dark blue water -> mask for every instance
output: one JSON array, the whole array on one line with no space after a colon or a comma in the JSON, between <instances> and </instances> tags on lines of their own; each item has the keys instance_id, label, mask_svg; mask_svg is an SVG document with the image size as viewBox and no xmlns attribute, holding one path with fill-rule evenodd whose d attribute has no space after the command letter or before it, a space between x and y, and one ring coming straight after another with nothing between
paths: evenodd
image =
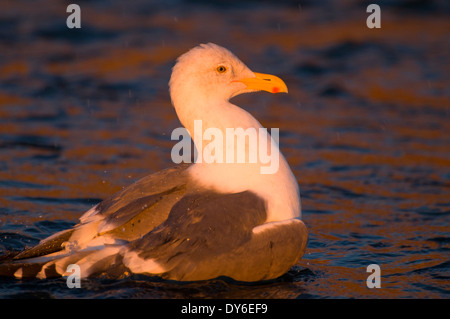
<instances>
[{"instance_id":1,"label":"dark blue water","mask_svg":"<svg viewBox=\"0 0 450 319\"><path fill-rule=\"evenodd\" d=\"M136 1L132 3L117 1L78 1L82 11L82 29L70 31L66 26L66 4L49 0L32 2L18 1L4 3L0 12L0 254L6 254L32 246L51 234L75 225L82 213L103 199L141 177L172 165L170 152L174 142L170 140L171 130L180 126L170 102L167 85L175 58L198 43L214 42L230 49L254 71L275 74L284 79L289 89L289 95L257 94L237 97L233 101L253 114L266 127L280 127L280 145L301 186L303 214L310 236L306 254L285 276L270 282L247 285L220 279L196 283L179 283L141 276L133 276L119 280L96 278L82 281L82 289L68 289L65 279L33 280L0 279L0 298L415 298L449 298L450 127L449 56L449 4L445 1L381 1L382 27L376 30L366 28L366 1L298 1L276 2ZM381 289L369 289L366 285L368 264L378 264L381 269Z\"/></svg>"}]
</instances>

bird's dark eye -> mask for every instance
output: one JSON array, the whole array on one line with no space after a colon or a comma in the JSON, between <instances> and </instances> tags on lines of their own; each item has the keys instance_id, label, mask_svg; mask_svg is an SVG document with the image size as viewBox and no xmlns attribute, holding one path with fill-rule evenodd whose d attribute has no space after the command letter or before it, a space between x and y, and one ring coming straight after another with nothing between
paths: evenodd
<instances>
[{"instance_id":1,"label":"bird's dark eye","mask_svg":"<svg viewBox=\"0 0 450 319\"><path fill-rule=\"evenodd\" d=\"M227 69L225 66L221 65L216 68L216 69L218 73L224 73L228 70Z\"/></svg>"}]
</instances>

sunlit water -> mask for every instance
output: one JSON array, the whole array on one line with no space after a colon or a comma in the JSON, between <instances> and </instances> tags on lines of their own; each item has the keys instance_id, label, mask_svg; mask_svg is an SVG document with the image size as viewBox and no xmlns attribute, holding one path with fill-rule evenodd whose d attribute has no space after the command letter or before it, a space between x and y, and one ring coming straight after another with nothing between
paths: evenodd
<instances>
[{"instance_id":1,"label":"sunlit water","mask_svg":"<svg viewBox=\"0 0 450 319\"><path fill-rule=\"evenodd\" d=\"M267 128L280 128L281 147L301 186L303 217L310 234L306 254L288 274L273 282L245 285L220 279L197 283L178 283L140 276L117 280L95 279L83 280L81 289L68 289L64 279L30 280L0 279L0 297L5 298L313 298L449 298L450 123L449 78L450 71L448 32L450 25L448 5L445 1L416 2L409 8L406 1L382 2L382 28L374 31L366 27L366 6L357 1L309 1L300 6L293 1L280 7L278 3L229 5L224 2L190 4L182 1L162 2L79 1L82 11L82 30L68 30L65 23L67 15L63 2L33 1L33 6L15 1L3 1L0 13L0 255L23 249L60 230L73 226L85 210L141 177L172 165L170 151L175 142L170 140L171 130L180 126L170 102L167 84L175 57L201 42L214 42L230 48L254 71L279 75L288 85L289 95L256 94L234 98L233 102L247 109ZM381 289L368 289L366 266L377 263L381 269Z\"/></svg>"}]
</instances>

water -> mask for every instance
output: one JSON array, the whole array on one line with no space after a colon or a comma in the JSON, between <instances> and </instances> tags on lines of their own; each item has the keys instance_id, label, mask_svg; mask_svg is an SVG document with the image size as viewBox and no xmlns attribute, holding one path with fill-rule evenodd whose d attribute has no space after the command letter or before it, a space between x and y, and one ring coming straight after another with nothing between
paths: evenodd
<instances>
[{"instance_id":1,"label":"water","mask_svg":"<svg viewBox=\"0 0 450 319\"><path fill-rule=\"evenodd\" d=\"M3 1L0 22L0 254L29 247L57 231L73 226L82 213L104 198L141 177L170 166L171 131L180 125L170 104L167 84L175 58L198 43L215 42L230 49L255 71L279 75L288 85L289 95L256 94L237 97L233 102L244 107L268 128L280 128L280 145L298 180L302 195L303 218L310 232L306 254L288 274L273 282L244 285L220 279L197 283L177 283L139 276L113 281L99 278L82 281L82 289L68 289L63 279L17 281L13 279L0 279L0 298L390 298L449 298L450 127L449 78L449 5L444 1L379 1L382 9L382 29L372 30L365 26L367 4L356 1L290 1L281 6L276 2L240 4L236 2L135 1L131 4L118 1L79 1L82 12L82 29L70 30L65 27L66 7L62 2L46 0L27 5L25 1ZM377 263L381 269L381 289L368 289L366 266Z\"/></svg>"}]
</instances>

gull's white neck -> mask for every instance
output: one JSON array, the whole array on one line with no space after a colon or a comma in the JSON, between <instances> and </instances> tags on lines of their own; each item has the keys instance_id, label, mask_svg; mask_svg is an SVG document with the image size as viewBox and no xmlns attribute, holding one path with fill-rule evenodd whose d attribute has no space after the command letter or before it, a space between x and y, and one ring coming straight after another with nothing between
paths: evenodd
<instances>
[{"instance_id":1,"label":"gull's white neck","mask_svg":"<svg viewBox=\"0 0 450 319\"><path fill-rule=\"evenodd\" d=\"M231 193L246 191L251 191L266 199L268 212L267 222L276 221L300 217L301 213L298 184L284 157L279 151L278 146L268 134L261 135L262 126L254 117L244 110L226 100L222 100L200 99L194 101L182 100L182 107L178 107L178 101L173 101L178 116L181 122L189 132L197 149L198 156L202 156L200 164L198 157L196 165L191 166L189 173L194 180L204 187L211 188L218 192ZM276 154L272 155L277 157L277 170L272 174L261 174L261 166L268 166L267 162L261 162L259 156L256 163L249 163L249 147L246 147L246 163L230 163L225 161L220 163L208 163L204 151L208 144L215 141L210 139L204 139L206 131L211 128L222 132L222 136L226 138L227 128L253 129L258 135L258 141L267 141L267 150L276 149ZM225 157L229 145L224 141L222 150ZM194 126L194 120L201 120L201 133L198 126ZM198 140L199 135L202 140ZM236 147L234 150L236 155Z\"/></svg>"}]
</instances>

